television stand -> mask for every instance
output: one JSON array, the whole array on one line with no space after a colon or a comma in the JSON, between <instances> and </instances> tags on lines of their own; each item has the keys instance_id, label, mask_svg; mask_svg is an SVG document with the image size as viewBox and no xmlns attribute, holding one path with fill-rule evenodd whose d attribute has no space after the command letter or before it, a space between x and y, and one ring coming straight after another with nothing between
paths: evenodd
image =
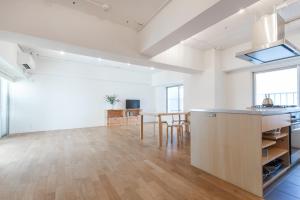
<instances>
[{"instance_id":1,"label":"television stand","mask_svg":"<svg viewBox=\"0 0 300 200\"><path fill-rule=\"evenodd\" d=\"M107 110L107 125L108 127L112 126L129 125L136 125L140 123L140 118L142 110L140 109L109 109L111 110Z\"/></svg>"}]
</instances>

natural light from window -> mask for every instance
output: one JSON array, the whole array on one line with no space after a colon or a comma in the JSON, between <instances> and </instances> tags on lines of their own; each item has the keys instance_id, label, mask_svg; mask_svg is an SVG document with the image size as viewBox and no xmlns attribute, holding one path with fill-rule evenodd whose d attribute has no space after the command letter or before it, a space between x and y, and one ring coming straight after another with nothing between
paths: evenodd
<instances>
[{"instance_id":1,"label":"natural light from window","mask_svg":"<svg viewBox=\"0 0 300 200\"><path fill-rule=\"evenodd\" d=\"M180 86L175 86L167 87L167 111L168 113L175 112L182 112L183 110L183 104L184 88L181 84Z\"/></svg>"},{"instance_id":2,"label":"natural light from window","mask_svg":"<svg viewBox=\"0 0 300 200\"><path fill-rule=\"evenodd\" d=\"M266 95L270 95L270 97L273 101L273 105L298 105L298 92L297 68L290 68L288 69L280 70L265 72L254 73L255 79L255 105L261 105Z\"/></svg>"}]
</instances>

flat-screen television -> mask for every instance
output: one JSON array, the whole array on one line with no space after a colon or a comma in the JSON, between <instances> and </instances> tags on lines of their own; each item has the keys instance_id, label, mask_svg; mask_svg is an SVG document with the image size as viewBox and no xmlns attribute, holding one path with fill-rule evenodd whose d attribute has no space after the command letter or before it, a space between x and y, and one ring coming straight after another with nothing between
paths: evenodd
<instances>
[{"instance_id":1,"label":"flat-screen television","mask_svg":"<svg viewBox=\"0 0 300 200\"><path fill-rule=\"evenodd\" d=\"M140 100L128 100L127 98L126 103L126 109L139 109L140 107Z\"/></svg>"}]
</instances>

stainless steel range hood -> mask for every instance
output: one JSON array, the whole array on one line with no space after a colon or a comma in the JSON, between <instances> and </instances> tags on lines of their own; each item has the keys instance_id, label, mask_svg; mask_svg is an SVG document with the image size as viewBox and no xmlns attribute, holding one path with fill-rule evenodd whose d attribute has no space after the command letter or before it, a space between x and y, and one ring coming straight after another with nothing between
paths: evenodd
<instances>
[{"instance_id":1,"label":"stainless steel range hood","mask_svg":"<svg viewBox=\"0 0 300 200\"><path fill-rule=\"evenodd\" d=\"M283 19L276 13L264 16L257 21L254 26L253 31L253 38L252 49L242 52L236 54L236 57L240 58L247 61L257 64L267 63L269 62L295 57L300 55L299 49L290 42L285 39L285 23Z\"/></svg>"}]
</instances>

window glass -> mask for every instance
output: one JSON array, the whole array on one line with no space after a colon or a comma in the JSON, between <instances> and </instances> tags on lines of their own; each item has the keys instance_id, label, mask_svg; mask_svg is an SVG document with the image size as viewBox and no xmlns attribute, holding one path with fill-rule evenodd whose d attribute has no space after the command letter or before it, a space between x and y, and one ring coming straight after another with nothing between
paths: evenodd
<instances>
[{"instance_id":1,"label":"window glass","mask_svg":"<svg viewBox=\"0 0 300 200\"><path fill-rule=\"evenodd\" d=\"M298 87L297 85L298 81L297 68L290 68L288 69L256 73L254 74L255 78L255 105L261 105L264 98L269 95L272 100L274 105L298 105Z\"/></svg>"},{"instance_id":2,"label":"window glass","mask_svg":"<svg viewBox=\"0 0 300 200\"><path fill-rule=\"evenodd\" d=\"M167 87L167 112L179 112L183 111L183 97L184 95L183 86L174 86L170 87Z\"/></svg>"},{"instance_id":3,"label":"window glass","mask_svg":"<svg viewBox=\"0 0 300 200\"><path fill-rule=\"evenodd\" d=\"M179 105L180 103L179 110L181 112L183 112L184 108L183 110L184 96L184 88L185 87L181 86L179 88Z\"/></svg>"}]
</instances>

